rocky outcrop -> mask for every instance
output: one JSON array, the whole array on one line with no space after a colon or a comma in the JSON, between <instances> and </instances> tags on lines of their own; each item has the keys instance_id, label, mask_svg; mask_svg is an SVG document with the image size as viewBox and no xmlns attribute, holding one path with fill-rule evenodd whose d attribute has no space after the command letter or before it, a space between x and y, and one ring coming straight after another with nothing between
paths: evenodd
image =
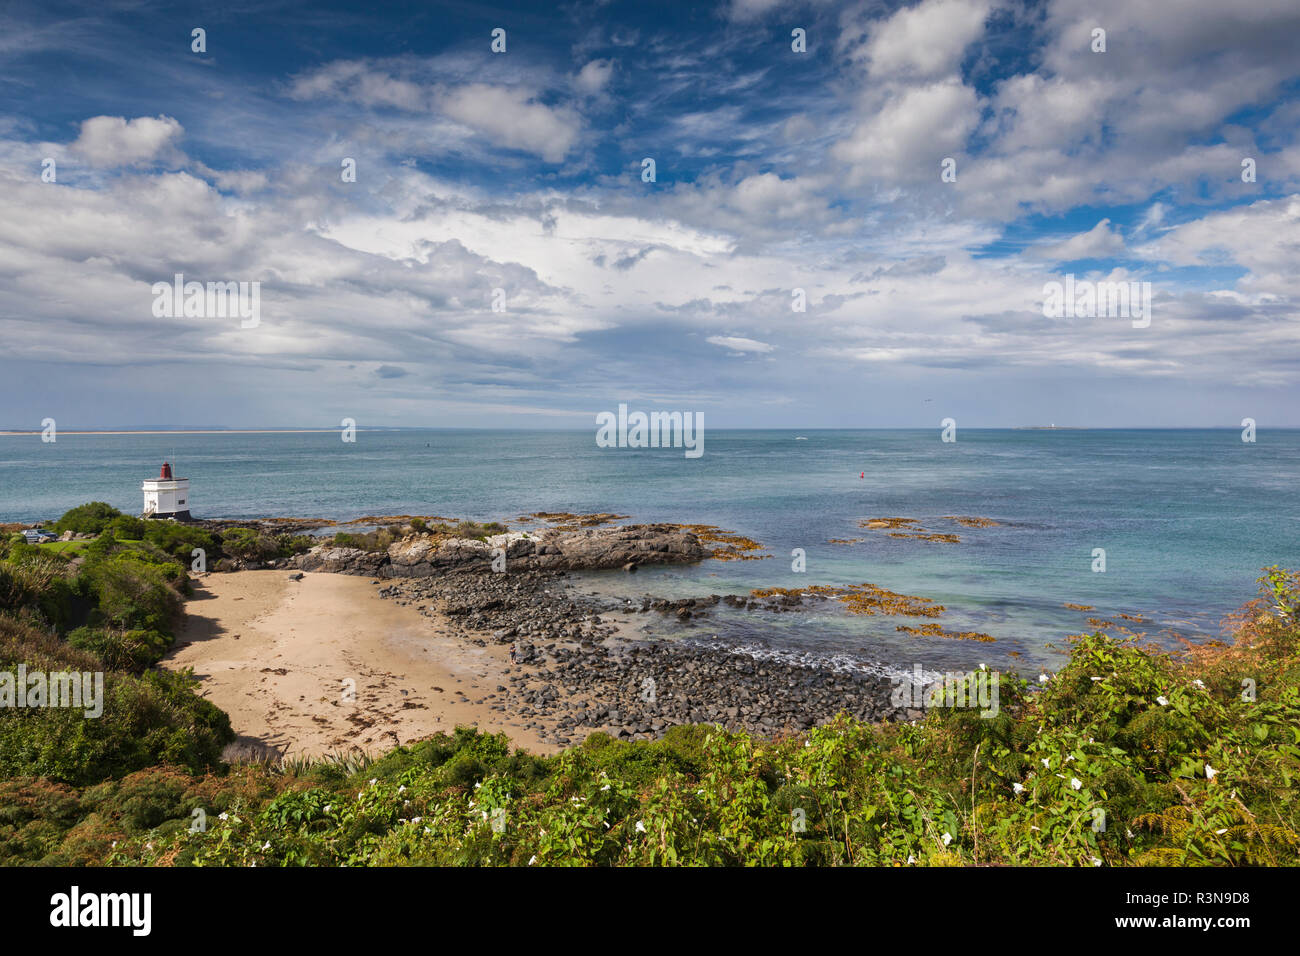
<instances>
[{"instance_id":1,"label":"rocky outcrop","mask_svg":"<svg viewBox=\"0 0 1300 956\"><path fill-rule=\"evenodd\" d=\"M695 534L672 525L658 524L570 530L549 529L532 532L508 532L483 539L441 538L426 534L412 535L392 544L386 553L320 546L294 558L293 565L302 571L322 571L378 577L426 577L459 570L490 570L503 554L506 572L542 570L569 571L620 568L631 569L641 565L697 562L710 554Z\"/></svg>"},{"instance_id":2,"label":"rocky outcrop","mask_svg":"<svg viewBox=\"0 0 1300 956\"><path fill-rule=\"evenodd\" d=\"M383 552L373 552L360 549L317 546L309 551L295 556L292 560L292 566L302 571L318 571L358 575L368 575L373 577L384 576L388 562L388 555Z\"/></svg>"}]
</instances>

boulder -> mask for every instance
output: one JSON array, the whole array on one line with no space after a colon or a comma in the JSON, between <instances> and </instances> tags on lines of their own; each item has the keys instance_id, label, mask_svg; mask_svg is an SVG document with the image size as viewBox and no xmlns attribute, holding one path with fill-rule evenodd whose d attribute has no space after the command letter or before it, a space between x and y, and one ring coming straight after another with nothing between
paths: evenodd
<instances>
[{"instance_id":1,"label":"boulder","mask_svg":"<svg viewBox=\"0 0 1300 956\"><path fill-rule=\"evenodd\" d=\"M293 566L301 571L318 571L358 575L383 576L390 558L385 552L374 552L353 548L338 548L323 546L318 546L305 553L296 555L293 560Z\"/></svg>"}]
</instances>

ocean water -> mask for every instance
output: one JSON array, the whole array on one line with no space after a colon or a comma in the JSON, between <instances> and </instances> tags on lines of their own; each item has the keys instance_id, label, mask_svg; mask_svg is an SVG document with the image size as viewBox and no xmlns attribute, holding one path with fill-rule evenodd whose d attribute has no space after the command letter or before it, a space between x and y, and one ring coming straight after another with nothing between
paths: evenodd
<instances>
[{"instance_id":1,"label":"ocean water","mask_svg":"<svg viewBox=\"0 0 1300 956\"><path fill-rule=\"evenodd\" d=\"M535 511L616 512L635 520L714 524L764 543L770 559L581 575L582 589L627 597L746 593L755 587L869 583L945 605L944 628L990 633L993 643L910 636L895 627L927 620L846 614L836 601L809 613L759 614L724 608L693 625L652 616L652 634L722 643L755 653L806 657L890 671L974 666L1033 670L1058 664L1066 636L1087 629L1088 616L1142 615L1147 621L1132 627L1161 642L1219 636L1221 618L1253 596L1260 568L1271 563L1300 568L1300 431L1263 431L1248 445L1236 430L964 430L949 444L934 430L707 431L704 456L688 460L681 449L599 449L592 431L379 430L358 432L356 443L341 442L339 434L60 435L54 444L33 436L0 437L0 521L52 520L77 503L101 499L133 514L141 509L140 483L166 460L191 481L191 507L198 517L294 516L346 520L366 515L431 514L506 522ZM959 533L961 544L899 539L857 526L870 517L915 517L927 530ZM999 522L992 528L962 528L942 519L946 515L980 516ZM1106 572L1093 572L1093 549L1106 549ZM792 571L792 550L806 554L806 572ZM1065 602L1095 606L1089 614L1062 607ZM852 545L831 545L831 538L862 538Z\"/></svg>"}]
</instances>

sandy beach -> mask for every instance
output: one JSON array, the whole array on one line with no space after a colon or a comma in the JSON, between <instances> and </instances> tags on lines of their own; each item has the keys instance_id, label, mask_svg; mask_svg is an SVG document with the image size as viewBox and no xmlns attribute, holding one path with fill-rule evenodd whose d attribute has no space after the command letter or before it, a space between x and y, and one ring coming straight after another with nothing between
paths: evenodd
<instances>
[{"instance_id":1,"label":"sandy beach","mask_svg":"<svg viewBox=\"0 0 1300 956\"><path fill-rule=\"evenodd\" d=\"M486 732L506 732L515 744L538 753L559 749L491 707L506 698L497 688L508 683L508 648L501 646L478 647L454 640L442 620L380 597L369 578L326 573L309 573L296 582L284 571L263 570L199 576L180 637L160 666L174 670L190 666L201 681L200 693L228 713L241 744L266 745L286 754L316 756L355 749L378 752L462 725L473 725Z\"/></svg>"}]
</instances>

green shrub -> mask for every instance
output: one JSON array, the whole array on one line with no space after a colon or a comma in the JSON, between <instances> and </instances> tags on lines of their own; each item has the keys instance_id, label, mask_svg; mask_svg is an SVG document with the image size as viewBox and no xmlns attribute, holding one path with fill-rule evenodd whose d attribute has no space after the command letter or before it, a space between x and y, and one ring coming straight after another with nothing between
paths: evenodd
<instances>
[{"instance_id":1,"label":"green shrub","mask_svg":"<svg viewBox=\"0 0 1300 956\"><path fill-rule=\"evenodd\" d=\"M61 532L71 531L76 533L99 534L105 530L113 520L123 516L119 510L104 502L92 502L69 509L54 525L54 530Z\"/></svg>"},{"instance_id":2,"label":"green shrub","mask_svg":"<svg viewBox=\"0 0 1300 956\"><path fill-rule=\"evenodd\" d=\"M37 707L0 709L0 777L34 776L81 786L158 764L176 764L198 773L217 764L223 747L234 739L228 716L193 691L196 682L191 675L152 670L138 676L105 668L98 656L0 613L0 671L14 672L21 662L30 671L103 673L102 715L87 718L85 708Z\"/></svg>"},{"instance_id":3,"label":"green shrub","mask_svg":"<svg viewBox=\"0 0 1300 956\"><path fill-rule=\"evenodd\" d=\"M308 550L317 543L309 536L260 532L249 528L232 528L221 532L220 551L227 557L252 562L267 562Z\"/></svg>"},{"instance_id":4,"label":"green shrub","mask_svg":"<svg viewBox=\"0 0 1300 956\"><path fill-rule=\"evenodd\" d=\"M193 558L192 552L195 548L202 549L208 557L209 561L214 561L219 555L219 546L213 534L200 527L169 521L155 521L145 521L144 540L188 566Z\"/></svg>"},{"instance_id":5,"label":"green shrub","mask_svg":"<svg viewBox=\"0 0 1300 956\"><path fill-rule=\"evenodd\" d=\"M185 577L185 571L173 563L158 564L136 551L126 551L88 561L82 573L96 597L96 607L91 623L123 630L143 629L171 633L181 614L182 599L177 587L179 580Z\"/></svg>"},{"instance_id":6,"label":"green shrub","mask_svg":"<svg viewBox=\"0 0 1300 956\"><path fill-rule=\"evenodd\" d=\"M140 673L161 659L172 642L172 637L155 630L137 629L124 632L83 626L70 632L67 639L70 646L95 654L103 663L106 668Z\"/></svg>"},{"instance_id":7,"label":"green shrub","mask_svg":"<svg viewBox=\"0 0 1300 956\"><path fill-rule=\"evenodd\" d=\"M118 539L122 539L138 541L145 538L147 522L141 518L125 515L112 520L108 526Z\"/></svg>"}]
</instances>

